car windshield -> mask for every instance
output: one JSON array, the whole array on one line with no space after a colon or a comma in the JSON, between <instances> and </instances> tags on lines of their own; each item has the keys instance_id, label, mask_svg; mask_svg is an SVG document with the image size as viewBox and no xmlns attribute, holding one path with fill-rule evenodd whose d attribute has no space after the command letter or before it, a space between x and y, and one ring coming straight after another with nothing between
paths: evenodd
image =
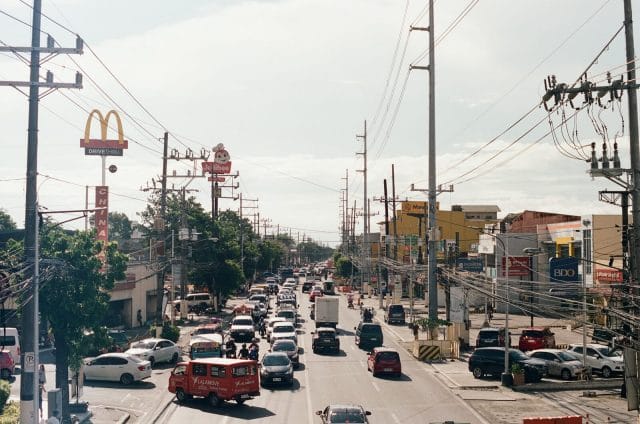
<instances>
[{"instance_id":1,"label":"car windshield","mask_svg":"<svg viewBox=\"0 0 640 424\"><path fill-rule=\"evenodd\" d=\"M519 361L529 359L529 357L521 351L519 350L509 350L509 354L512 360L516 360Z\"/></svg>"},{"instance_id":2,"label":"car windshield","mask_svg":"<svg viewBox=\"0 0 640 424\"><path fill-rule=\"evenodd\" d=\"M321 331L323 332L318 332L318 337L331 338L333 338L335 334L334 332L330 331Z\"/></svg>"},{"instance_id":3,"label":"car windshield","mask_svg":"<svg viewBox=\"0 0 640 424\"><path fill-rule=\"evenodd\" d=\"M293 318L294 316L294 315L293 311L281 311L278 313L278 317L279 316L287 318Z\"/></svg>"},{"instance_id":4,"label":"car windshield","mask_svg":"<svg viewBox=\"0 0 640 424\"><path fill-rule=\"evenodd\" d=\"M263 365L268 366L284 366L289 365L290 361L287 356L279 355L266 355L263 359Z\"/></svg>"},{"instance_id":5,"label":"car windshield","mask_svg":"<svg viewBox=\"0 0 640 424\"><path fill-rule=\"evenodd\" d=\"M253 324L253 321L250 319L237 319L233 321L233 325L250 326L254 325Z\"/></svg>"},{"instance_id":6,"label":"car windshield","mask_svg":"<svg viewBox=\"0 0 640 424\"><path fill-rule=\"evenodd\" d=\"M366 325L368 326L363 326L362 331L362 333L375 334L381 334L381 327L376 325Z\"/></svg>"},{"instance_id":7,"label":"car windshield","mask_svg":"<svg viewBox=\"0 0 640 424\"><path fill-rule=\"evenodd\" d=\"M331 423L365 423L365 415L361 411L355 410L333 410L330 412L329 421Z\"/></svg>"},{"instance_id":8,"label":"car windshield","mask_svg":"<svg viewBox=\"0 0 640 424\"><path fill-rule=\"evenodd\" d=\"M139 341L139 342L134 343L130 346L133 348L142 349L153 349L156 343L155 342L151 342Z\"/></svg>"},{"instance_id":9,"label":"car windshield","mask_svg":"<svg viewBox=\"0 0 640 424\"><path fill-rule=\"evenodd\" d=\"M623 356L621 352L617 350L616 351L612 351L606 346L602 346L604 347L599 347L595 349L603 355L609 357L619 357Z\"/></svg>"},{"instance_id":10,"label":"car windshield","mask_svg":"<svg viewBox=\"0 0 640 424\"><path fill-rule=\"evenodd\" d=\"M544 336L543 332L538 330L523 330L522 332L522 336L526 337L541 338Z\"/></svg>"},{"instance_id":11,"label":"car windshield","mask_svg":"<svg viewBox=\"0 0 640 424\"><path fill-rule=\"evenodd\" d=\"M379 360L386 361L400 361L398 353L394 352L383 352L378 355Z\"/></svg>"},{"instance_id":12,"label":"car windshield","mask_svg":"<svg viewBox=\"0 0 640 424\"><path fill-rule=\"evenodd\" d=\"M285 340L274 343L273 347L273 351L294 351L296 350L296 346L294 342L292 341Z\"/></svg>"},{"instance_id":13,"label":"car windshield","mask_svg":"<svg viewBox=\"0 0 640 424\"><path fill-rule=\"evenodd\" d=\"M569 352L561 351L557 353L559 354L558 355L562 361L571 361L578 360L578 358L570 353Z\"/></svg>"},{"instance_id":14,"label":"car windshield","mask_svg":"<svg viewBox=\"0 0 640 424\"><path fill-rule=\"evenodd\" d=\"M274 326L273 332L276 333L288 333L293 332L295 331L293 327L294 326L288 326L284 325L286 326Z\"/></svg>"}]
</instances>

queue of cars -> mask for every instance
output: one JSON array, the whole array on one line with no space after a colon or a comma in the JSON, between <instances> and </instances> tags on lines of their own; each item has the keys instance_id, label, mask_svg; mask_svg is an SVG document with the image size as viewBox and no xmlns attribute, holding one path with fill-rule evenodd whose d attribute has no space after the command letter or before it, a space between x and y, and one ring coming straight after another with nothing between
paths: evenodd
<instances>
[{"instance_id":1,"label":"queue of cars","mask_svg":"<svg viewBox=\"0 0 640 424\"><path fill-rule=\"evenodd\" d=\"M547 327L530 327L521 330L521 334L518 341L518 349L509 348L509 369L514 363L525 370L526 381L538 381L545 376L555 377L565 380L578 378L585 373L596 373L605 378L623 374L624 370L624 365L621 353L607 346L598 344L588 344L584 349L582 344L569 345L568 349L557 349L554 333ZM505 332L503 328L483 328L479 331L476 341L476 348L469 360L469 369L477 379L488 375L498 376L504 371L505 343ZM583 366L583 354L586 347L586 355ZM509 345L511 345L511 335L509 335ZM539 366L541 361L545 367Z\"/></svg>"}]
</instances>

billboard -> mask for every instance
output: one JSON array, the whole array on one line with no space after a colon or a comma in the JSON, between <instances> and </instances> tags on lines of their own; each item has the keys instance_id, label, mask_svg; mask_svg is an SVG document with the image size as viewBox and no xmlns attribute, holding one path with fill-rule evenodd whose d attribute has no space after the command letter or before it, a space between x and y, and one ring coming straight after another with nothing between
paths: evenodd
<instances>
[{"instance_id":1,"label":"billboard","mask_svg":"<svg viewBox=\"0 0 640 424\"><path fill-rule=\"evenodd\" d=\"M90 112L85 125L84 138L80 139L80 147L85 147L85 155L116 156L123 156L123 150L128 148L128 141L124 139L122 122L118 114L115 110L110 110L104 117L99 110L95 109ZM100 139L90 139L91 125L95 114L100 124ZM107 139L107 131L109 127L109 121L112 115L116 121L117 139Z\"/></svg>"},{"instance_id":2,"label":"billboard","mask_svg":"<svg viewBox=\"0 0 640 424\"><path fill-rule=\"evenodd\" d=\"M549 277L551 282L556 282L573 283L580 282L581 279L578 270L579 259L574 257L568 257L564 258L551 258L549 262L550 264L550 273Z\"/></svg>"},{"instance_id":3,"label":"billboard","mask_svg":"<svg viewBox=\"0 0 640 424\"><path fill-rule=\"evenodd\" d=\"M460 271L474 272L479 273L483 272L484 268L483 264L483 260L479 258L457 258L456 261L456 268Z\"/></svg>"},{"instance_id":4,"label":"billboard","mask_svg":"<svg viewBox=\"0 0 640 424\"><path fill-rule=\"evenodd\" d=\"M108 242L108 186L96 186L95 191L95 205L96 209L95 216L95 224L97 232L96 238L106 243Z\"/></svg>"},{"instance_id":5,"label":"billboard","mask_svg":"<svg viewBox=\"0 0 640 424\"><path fill-rule=\"evenodd\" d=\"M507 260L509 260L508 268L508 277L519 277L524 276L529 277L532 271L531 262L531 257L527 256L510 256L506 257L502 256L502 263L501 276L504 277L506 276L507 266Z\"/></svg>"}]
</instances>

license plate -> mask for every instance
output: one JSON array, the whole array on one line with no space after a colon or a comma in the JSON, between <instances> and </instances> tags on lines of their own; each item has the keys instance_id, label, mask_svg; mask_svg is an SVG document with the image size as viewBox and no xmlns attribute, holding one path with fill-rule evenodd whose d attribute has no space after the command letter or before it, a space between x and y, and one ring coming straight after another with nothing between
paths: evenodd
<instances>
[{"instance_id":1,"label":"license plate","mask_svg":"<svg viewBox=\"0 0 640 424\"><path fill-rule=\"evenodd\" d=\"M385 368L384 367L383 372L392 372L392 368Z\"/></svg>"},{"instance_id":2,"label":"license plate","mask_svg":"<svg viewBox=\"0 0 640 424\"><path fill-rule=\"evenodd\" d=\"M250 395L246 394L242 394L240 397L244 399L246 399L250 398Z\"/></svg>"},{"instance_id":3,"label":"license plate","mask_svg":"<svg viewBox=\"0 0 640 424\"><path fill-rule=\"evenodd\" d=\"M370 338L371 341L375 341L378 339L374 338Z\"/></svg>"},{"instance_id":4,"label":"license plate","mask_svg":"<svg viewBox=\"0 0 640 424\"><path fill-rule=\"evenodd\" d=\"M279 382L283 380L282 379L278 377L277 378L273 378L274 383L275 382Z\"/></svg>"}]
</instances>

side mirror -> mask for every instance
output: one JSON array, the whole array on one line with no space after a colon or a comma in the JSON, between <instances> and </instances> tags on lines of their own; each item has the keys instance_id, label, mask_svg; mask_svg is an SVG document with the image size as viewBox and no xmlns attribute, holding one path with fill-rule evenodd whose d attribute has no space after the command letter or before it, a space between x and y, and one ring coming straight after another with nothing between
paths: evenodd
<instances>
[{"instance_id":1,"label":"side mirror","mask_svg":"<svg viewBox=\"0 0 640 424\"><path fill-rule=\"evenodd\" d=\"M365 415L370 416L371 414L371 412L369 411L365 411Z\"/></svg>"},{"instance_id":2,"label":"side mirror","mask_svg":"<svg viewBox=\"0 0 640 424\"><path fill-rule=\"evenodd\" d=\"M357 330L356 326L355 328L354 326L354 330Z\"/></svg>"},{"instance_id":3,"label":"side mirror","mask_svg":"<svg viewBox=\"0 0 640 424\"><path fill-rule=\"evenodd\" d=\"M322 415L322 411L320 410L316 411L315 414L319 416Z\"/></svg>"}]
</instances>

